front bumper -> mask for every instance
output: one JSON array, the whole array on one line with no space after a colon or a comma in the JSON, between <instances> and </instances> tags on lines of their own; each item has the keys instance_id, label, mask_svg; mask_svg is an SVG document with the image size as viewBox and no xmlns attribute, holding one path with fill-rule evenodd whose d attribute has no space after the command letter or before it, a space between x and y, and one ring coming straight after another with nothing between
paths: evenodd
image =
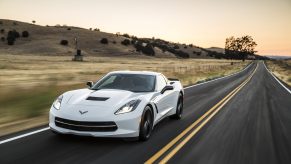
<instances>
[{"instance_id":1,"label":"front bumper","mask_svg":"<svg viewBox=\"0 0 291 164\"><path fill-rule=\"evenodd\" d=\"M129 115L124 115L116 116L116 118L112 121L112 118L106 120L106 118L102 118L102 120L95 120L93 121L100 122L107 122L105 123L113 122L116 126L115 128L111 123L109 126L107 124L104 126L100 126L96 129L91 130L90 128L84 128L78 129L81 127L77 126L74 126L77 124L74 122L84 122L84 120L78 120L78 118L69 118L65 116L62 116L62 114L52 108L50 111L49 120L49 125L50 129L59 133L66 134L70 134L83 136L104 137L119 137L123 138L132 137L138 137L139 135L139 128L141 117L137 115L138 116L127 114ZM63 119L71 121L75 121L73 122L65 122L66 124L60 124L60 122L62 123ZM111 129L105 129L101 127L109 127L110 127L111 125ZM62 126L62 125L66 125L67 126Z\"/></svg>"}]
</instances>

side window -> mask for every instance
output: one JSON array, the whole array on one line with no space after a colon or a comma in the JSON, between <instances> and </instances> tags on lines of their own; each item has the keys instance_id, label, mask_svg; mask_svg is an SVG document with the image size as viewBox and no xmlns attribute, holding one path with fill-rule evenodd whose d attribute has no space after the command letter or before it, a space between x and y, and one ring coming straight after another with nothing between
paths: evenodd
<instances>
[{"instance_id":1,"label":"side window","mask_svg":"<svg viewBox=\"0 0 291 164\"><path fill-rule=\"evenodd\" d=\"M164 77L161 76L163 75L158 75L157 78L157 84L156 82L157 87L157 91L161 91L166 85L166 81L165 81Z\"/></svg>"}]
</instances>

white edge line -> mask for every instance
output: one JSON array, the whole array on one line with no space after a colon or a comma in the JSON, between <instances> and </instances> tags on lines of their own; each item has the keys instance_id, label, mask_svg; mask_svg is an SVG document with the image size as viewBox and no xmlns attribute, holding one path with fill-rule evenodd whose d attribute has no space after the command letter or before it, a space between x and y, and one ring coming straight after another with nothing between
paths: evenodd
<instances>
[{"instance_id":1,"label":"white edge line","mask_svg":"<svg viewBox=\"0 0 291 164\"><path fill-rule=\"evenodd\" d=\"M242 70L238 72L236 72L232 74L218 78L208 81L201 83L200 83L183 88L186 89L201 85L211 82L219 80L225 78L238 74L242 72L248 68L249 67L251 67L249 66L253 63L250 64Z\"/></svg>"},{"instance_id":2,"label":"white edge line","mask_svg":"<svg viewBox=\"0 0 291 164\"><path fill-rule=\"evenodd\" d=\"M266 66L264 61L263 63L264 65L267 70L279 84L284 88L291 94L291 91L283 84L282 84L280 80L277 80L279 79L275 76L274 75Z\"/></svg>"},{"instance_id":3,"label":"white edge line","mask_svg":"<svg viewBox=\"0 0 291 164\"><path fill-rule=\"evenodd\" d=\"M51 129L49 127L45 127L47 128L44 128L30 132L20 135L10 138L0 141L0 145L5 143L9 142L25 137L35 134ZM250 64L242 70L238 72L222 77L208 81L201 83L186 87L183 89L186 89L201 85L211 82L222 79L227 77L232 76L241 72L242 72L248 68L251 64Z\"/></svg>"},{"instance_id":4,"label":"white edge line","mask_svg":"<svg viewBox=\"0 0 291 164\"><path fill-rule=\"evenodd\" d=\"M45 127L47 128L44 128L30 132L24 134L14 137L1 141L0 140L0 145L8 142L22 138L28 136L38 133L45 131L49 129L49 127Z\"/></svg>"}]
</instances>

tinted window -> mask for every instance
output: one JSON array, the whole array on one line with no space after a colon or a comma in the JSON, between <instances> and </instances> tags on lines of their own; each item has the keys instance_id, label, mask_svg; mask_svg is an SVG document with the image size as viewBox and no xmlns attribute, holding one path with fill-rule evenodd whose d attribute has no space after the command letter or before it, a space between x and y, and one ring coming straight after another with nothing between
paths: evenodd
<instances>
[{"instance_id":1,"label":"tinted window","mask_svg":"<svg viewBox=\"0 0 291 164\"><path fill-rule=\"evenodd\" d=\"M103 89L117 89L126 90L134 92L149 92L154 91L155 83L155 76L150 75L134 74L110 74L104 78L92 87L92 89L96 90Z\"/></svg>"}]
</instances>

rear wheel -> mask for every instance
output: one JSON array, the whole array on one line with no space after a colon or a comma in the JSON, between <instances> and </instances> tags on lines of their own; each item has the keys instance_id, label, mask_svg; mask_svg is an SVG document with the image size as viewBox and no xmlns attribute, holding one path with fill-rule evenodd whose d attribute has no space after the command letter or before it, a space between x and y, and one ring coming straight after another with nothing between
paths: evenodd
<instances>
[{"instance_id":1,"label":"rear wheel","mask_svg":"<svg viewBox=\"0 0 291 164\"><path fill-rule=\"evenodd\" d=\"M170 118L177 119L177 120L182 118L183 108L183 97L181 93L180 92L179 98L177 104L176 113L174 115L170 116Z\"/></svg>"},{"instance_id":2,"label":"rear wheel","mask_svg":"<svg viewBox=\"0 0 291 164\"><path fill-rule=\"evenodd\" d=\"M148 106L146 106L143 113L141 120L140 126L139 139L141 141L145 141L149 139L152 132L153 124L153 120L152 111L150 107Z\"/></svg>"}]
</instances>

